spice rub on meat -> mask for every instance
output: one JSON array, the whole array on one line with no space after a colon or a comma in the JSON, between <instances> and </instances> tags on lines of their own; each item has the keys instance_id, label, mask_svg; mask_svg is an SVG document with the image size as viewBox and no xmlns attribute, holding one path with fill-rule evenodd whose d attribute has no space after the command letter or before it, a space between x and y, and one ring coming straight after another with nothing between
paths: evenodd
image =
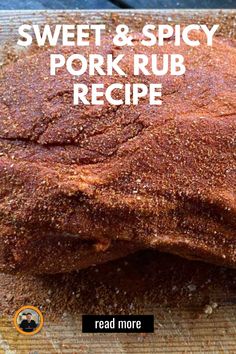
<instances>
[{"instance_id":1,"label":"spice rub on meat","mask_svg":"<svg viewBox=\"0 0 236 354\"><path fill-rule=\"evenodd\" d=\"M62 69L54 77L49 74L49 51L27 57L5 68L0 88L0 270L7 272L55 273L75 270L123 256L141 249L152 248L177 254L184 257L236 267L236 49L225 41L215 40L212 47L203 45L191 49L184 44L176 49L170 40L166 46L157 48L142 48L138 34L132 49L121 48L126 57L125 65L128 77L104 77L83 75L79 81L87 84L103 82L105 86L115 82L162 82L162 106L150 106L145 99L137 106L112 106L106 103L102 106L73 105L73 86L74 78ZM132 72L132 55L145 50L145 54L179 52L185 56L186 75L176 77L168 75L163 77L145 76L133 77ZM106 41L100 51L115 54L120 51ZM72 49L58 49L66 55L71 55ZM82 50L85 55L94 49L90 47ZM201 40L201 34L195 33L195 37Z\"/></svg>"}]
</instances>

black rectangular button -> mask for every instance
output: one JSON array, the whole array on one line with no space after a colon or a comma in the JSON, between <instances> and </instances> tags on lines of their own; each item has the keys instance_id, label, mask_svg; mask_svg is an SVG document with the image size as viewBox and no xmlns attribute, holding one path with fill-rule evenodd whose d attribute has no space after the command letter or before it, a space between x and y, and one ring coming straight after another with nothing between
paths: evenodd
<instances>
[{"instance_id":1,"label":"black rectangular button","mask_svg":"<svg viewBox=\"0 0 236 354\"><path fill-rule=\"evenodd\" d=\"M82 332L85 333L154 333L154 315L82 315Z\"/></svg>"}]
</instances>

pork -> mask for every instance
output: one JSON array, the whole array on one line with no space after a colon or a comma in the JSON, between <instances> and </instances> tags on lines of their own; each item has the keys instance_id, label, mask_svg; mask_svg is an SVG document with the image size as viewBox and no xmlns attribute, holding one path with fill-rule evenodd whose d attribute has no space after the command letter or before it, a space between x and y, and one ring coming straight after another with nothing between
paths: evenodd
<instances>
[{"instance_id":1,"label":"pork","mask_svg":"<svg viewBox=\"0 0 236 354\"><path fill-rule=\"evenodd\" d=\"M185 258L196 259L236 268L236 55L236 49L226 41L219 39L215 40L212 47L206 46L200 33L195 33L193 37L202 41L201 46L192 48L183 43L178 49L169 40L164 47L143 48L140 43L140 35L136 36L132 49L123 47L127 77L93 76L83 75L79 81L88 85L103 82L105 87L114 82L162 83L162 106L150 106L145 98L138 106L112 106L106 102L101 106L73 105L73 84L76 80L62 68L55 77L49 74L49 53L60 52L69 57L76 48L56 48L22 58L4 69L0 91L0 271L8 272L54 273L71 271L127 255L141 249L151 248L180 255ZM185 57L186 73L181 76L166 75L162 77L133 75L132 59L134 53L157 54L181 53ZM100 49L101 53L117 55L122 50L115 47L107 40ZM85 56L95 50L92 46L82 50Z\"/></svg>"}]
</instances>

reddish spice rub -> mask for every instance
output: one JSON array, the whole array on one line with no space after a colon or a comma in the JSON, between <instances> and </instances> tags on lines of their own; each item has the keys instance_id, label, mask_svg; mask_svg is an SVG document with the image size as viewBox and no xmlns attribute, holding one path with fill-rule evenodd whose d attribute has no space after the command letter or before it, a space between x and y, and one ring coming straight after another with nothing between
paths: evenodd
<instances>
[{"instance_id":1,"label":"reddish spice rub","mask_svg":"<svg viewBox=\"0 0 236 354\"><path fill-rule=\"evenodd\" d=\"M83 75L80 82L88 84L103 82L106 87L113 82L161 82L163 86L163 106L149 106L145 100L138 106L125 106L113 107L107 104L103 106L73 106L73 78L63 69L55 76L49 76L49 51L27 57L5 68L0 88L0 270L7 272L53 273L70 271L123 256L141 249L153 248L178 254L187 258L203 260L232 267L236 265L236 49L225 41L215 40L212 48L204 45L191 49L184 44L179 48L175 48L170 40L163 48L142 48L138 34L133 48L122 48L122 53L126 54L125 69L129 74L128 78L89 76ZM153 76L133 77L132 72L132 56L134 52L147 54L180 53L184 55L187 70L185 75L180 77L167 76L159 78ZM119 49L113 47L107 39L101 49L101 53L118 53ZM61 51L69 55L75 50L57 48L56 52ZM94 48L83 49L83 54L88 55ZM204 40L198 32L193 37Z\"/></svg>"}]
</instances>

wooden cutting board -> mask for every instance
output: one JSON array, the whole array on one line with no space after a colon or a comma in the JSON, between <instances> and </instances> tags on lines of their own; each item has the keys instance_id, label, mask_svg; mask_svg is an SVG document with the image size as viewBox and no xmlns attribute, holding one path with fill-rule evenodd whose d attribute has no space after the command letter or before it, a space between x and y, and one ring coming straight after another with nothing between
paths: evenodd
<instances>
[{"instance_id":1,"label":"wooden cutting board","mask_svg":"<svg viewBox=\"0 0 236 354\"><path fill-rule=\"evenodd\" d=\"M93 354L106 353L122 354L143 353L236 353L236 271L183 260L173 256L161 255L156 252L146 252L145 255L131 256L126 259L71 275L38 278L23 276L0 275L0 353L89 353ZM159 11L117 12L74 11L70 12L60 11L8 11L0 12L0 60L2 65L15 60L19 52L15 45L18 26L23 23L88 23L106 23L111 31L120 22L127 23L133 30L138 30L146 23L194 23L198 22L210 24L219 23L221 34L228 38L236 38L236 10L209 10L199 11L193 10L179 11L167 10ZM110 303L115 306L120 293L127 300L122 313L134 313L133 303L138 304L136 311L155 315L155 333L146 335L132 334L81 334L81 313L89 313L90 303L92 313L96 304L105 304L103 308L106 313ZM42 331L32 338L25 337L16 332L12 324L12 314L20 307L27 304L35 305L41 308L45 319L45 325ZM57 306L61 306L62 314L59 318L53 319ZM37 287L38 297L34 297L30 290ZM17 293L21 287L26 296L21 296ZM134 294L128 291L132 285L136 289ZM80 300L83 296L84 308ZM100 291L103 286L106 292ZM119 292L113 299L113 294ZM90 297L85 296L89 293Z\"/></svg>"}]
</instances>

